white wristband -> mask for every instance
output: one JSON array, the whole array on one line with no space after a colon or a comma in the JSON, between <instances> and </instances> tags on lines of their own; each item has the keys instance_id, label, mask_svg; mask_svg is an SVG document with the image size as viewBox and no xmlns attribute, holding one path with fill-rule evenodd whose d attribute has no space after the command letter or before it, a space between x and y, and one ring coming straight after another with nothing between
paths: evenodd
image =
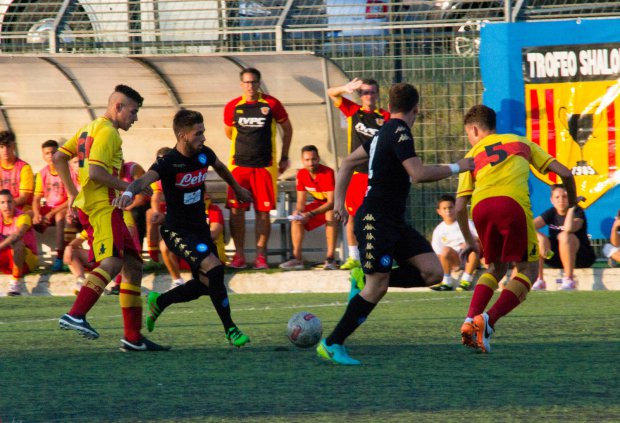
<instances>
[{"instance_id":1,"label":"white wristband","mask_svg":"<svg viewBox=\"0 0 620 423\"><path fill-rule=\"evenodd\" d=\"M127 196L131 199L133 199L133 193L129 191L125 191L120 195L123 196Z\"/></svg>"},{"instance_id":2,"label":"white wristband","mask_svg":"<svg viewBox=\"0 0 620 423\"><path fill-rule=\"evenodd\" d=\"M456 163L451 163L453 164L448 164L449 167L452 175L454 175L460 173L460 166Z\"/></svg>"}]
</instances>

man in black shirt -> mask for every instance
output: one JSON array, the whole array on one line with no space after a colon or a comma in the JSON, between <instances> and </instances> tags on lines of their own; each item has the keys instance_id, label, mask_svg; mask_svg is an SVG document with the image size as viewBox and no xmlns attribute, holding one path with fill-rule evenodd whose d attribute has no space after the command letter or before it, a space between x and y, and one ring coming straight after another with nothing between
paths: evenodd
<instances>
[{"instance_id":1,"label":"man in black shirt","mask_svg":"<svg viewBox=\"0 0 620 423\"><path fill-rule=\"evenodd\" d=\"M361 207L355 217L355 234L359 242L361 263L367 281L362 291L352 297L342 318L332 333L319 344L317 351L319 356L342 365L356 365L361 363L350 357L343 345L345 339L363 323L390 286L396 286L395 282L402 282L403 275L407 275L409 286L429 286L439 282L443 275L442 267L429 242L413 228L405 223L404 215L410 186L410 178L415 182L427 182L439 180L464 171L473 170L473 159L463 159L451 165L424 165L416 154L410 129L418 113L419 94L411 84L393 84L389 94L391 119L383 125L378 134L358 148L343 161L336 180L334 214L337 219L346 223L348 215L344 205L346 190L355 166L368 162L369 170L369 186ZM393 260L399 264L399 271L392 272Z\"/></svg>"},{"instance_id":2,"label":"man in black shirt","mask_svg":"<svg viewBox=\"0 0 620 423\"><path fill-rule=\"evenodd\" d=\"M203 295L209 295L214 306L224 326L227 340L234 346L240 347L249 342L249 337L241 332L232 320L228 297L224 281L224 267L217 254L217 249L211 237L204 206L205 182L209 166L213 167L218 174L234 191L237 198L243 201L252 201L252 194L236 182L227 168L217 157L212 149L203 145L205 128L203 118L199 112L188 110L181 110L174 116L173 127L177 140L176 148L156 161L145 175L130 184L127 189L115 202L118 207L123 208L129 205L133 196L161 178L163 192L167 202L167 211L164 223L160 229L162 238L171 251L188 262L194 279L163 294L152 291L147 297L148 313L146 324L149 331L154 329L155 321L167 306L175 303L191 301Z\"/></svg>"}]
</instances>

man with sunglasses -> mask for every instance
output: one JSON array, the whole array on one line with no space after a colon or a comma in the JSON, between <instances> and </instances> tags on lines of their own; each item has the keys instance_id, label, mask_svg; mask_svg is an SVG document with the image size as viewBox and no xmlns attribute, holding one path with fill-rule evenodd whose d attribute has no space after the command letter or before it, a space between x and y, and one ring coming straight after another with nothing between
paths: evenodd
<instances>
[{"instance_id":1,"label":"man with sunglasses","mask_svg":"<svg viewBox=\"0 0 620 423\"><path fill-rule=\"evenodd\" d=\"M367 141L373 138L386 121L390 118L389 112L378 107L379 93L378 83L373 79L363 79L355 78L344 86L331 87L326 91L334 104L347 118L347 132L348 144L347 153L349 154ZM346 195L345 203L348 214L354 217L362 202L368 186L368 168L366 163L355 168ZM348 257L340 269L351 270L360 266L358 243L353 231L353 219L349 219L346 228L346 232L348 248ZM342 96L346 94L352 94L355 90L360 96L361 105L356 103Z\"/></svg>"},{"instance_id":2,"label":"man with sunglasses","mask_svg":"<svg viewBox=\"0 0 620 423\"><path fill-rule=\"evenodd\" d=\"M280 101L261 90L261 73L255 68L245 68L240 73L240 84L243 95L232 100L225 106L224 113L225 134L232 141L229 168L236 181L244 188L251 190L256 217L256 257L254 263L254 269L267 269L266 252L271 226L269 212L275 208L276 200L276 178L291 165L288 156L293 130L287 113ZM244 251L245 237L245 212L250 208L250 203L239 201L229 187L226 206L230 209L230 228L236 251L229 267L240 269L247 267ZM282 128L282 148L279 161L277 161L276 144L277 124Z\"/></svg>"}]
</instances>

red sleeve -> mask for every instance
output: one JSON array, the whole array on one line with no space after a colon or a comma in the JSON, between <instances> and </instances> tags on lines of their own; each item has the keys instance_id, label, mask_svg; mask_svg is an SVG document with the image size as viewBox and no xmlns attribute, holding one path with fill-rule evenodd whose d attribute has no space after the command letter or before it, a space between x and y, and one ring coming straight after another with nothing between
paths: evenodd
<instances>
[{"instance_id":1,"label":"red sleeve","mask_svg":"<svg viewBox=\"0 0 620 423\"><path fill-rule=\"evenodd\" d=\"M347 117L351 116L358 111L361 107L361 106L348 99L342 96L342 100L340 105L339 108L343 114Z\"/></svg>"},{"instance_id":2,"label":"red sleeve","mask_svg":"<svg viewBox=\"0 0 620 423\"><path fill-rule=\"evenodd\" d=\"M219 223L223 224L225 223L222 211L217 205L213 204L211 204L208 209L208 215L210 224L211 223Z\"/></svg>"},{"instance_id":3,"label":"red sleeve","mask_svg":"<svg viewBox=\"0 0 620 423\"><path fill-rule=\"evenodd\" d=\"M225 125L230 126L234 126L234 111L235 107L239 102L241 98L242 97L238 97L228 102L230 103L227 103L224 109L224 113L223 118Z\"/></svg>"},{"instance_id":4,"label":"red sleeve","mask_svg":"<svg viewBox=\"0 0 620 423\"><path fill-rule=\"evenodd\" d=\"M276 119L276 122L280 124L288 120L288 114L283 106L277 98L271 96L265 95L263 97L269 104L272 110L274 118Z\"/></svg>"},{"instance_id":5,"label":"red sleeve","mask_svg":"<svg viewBox=\"0 0 620 423\"><path fill-rule=\"evenodd\" d=\"M296 190L299 191L305 191L305 184L304 177L307 172L308 171L304 172L306 170L304 169L300 169L297 174L296 181Z\"/></svg>"}]
</instances>

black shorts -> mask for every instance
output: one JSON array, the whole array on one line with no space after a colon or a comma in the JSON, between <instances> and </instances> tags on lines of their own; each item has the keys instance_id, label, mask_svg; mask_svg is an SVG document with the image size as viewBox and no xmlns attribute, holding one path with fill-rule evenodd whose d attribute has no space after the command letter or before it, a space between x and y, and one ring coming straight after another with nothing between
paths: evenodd
<instances>
[{"instance_id":1,"label":"black shorts","mask_svg":"<svg viewBox=\"0 0 620 423\"><path fill-rule=\"evenodd\" d=\"M194 230L167 227L165 224L160 227L161 236L169 250L179 257L185 260L189 265L194 278L198 278L200 265L203 260L208 256L213 254L217 257L217 249L211 238L210 231L208 226L200 230L192 229Z\"/></svg>"},{"instance_id":2,"label":"black shorts","mask_svg":"<svg viewBox=\"0 0 620 423\"><path fill-rule=\"evenodd\" d=\"M354 231L359 245L361 266L364 272L370 274L375 272L390 273L394 260L401 265L409 259L421 254L433 252L432 246L427 239L402 219L378 210L378 207L371 208L364 203L355 215Z\"/></svg>"},{"instance_id":3,"label":"black shorts","mask_svg":"<svg viewBox=\"0 0 620 423\"><path fill-rule=\"evenodd\" d=\"M575 268L590 268L596 260L596 256L591 246L581 244L576 254L575 264ZM545 264L552 268L562 269L563 267L559 252L558 242L557 238L549 238L551 249L554 252L554 256L550 259L545 259Z\"/></svg>"}]
</instances>

